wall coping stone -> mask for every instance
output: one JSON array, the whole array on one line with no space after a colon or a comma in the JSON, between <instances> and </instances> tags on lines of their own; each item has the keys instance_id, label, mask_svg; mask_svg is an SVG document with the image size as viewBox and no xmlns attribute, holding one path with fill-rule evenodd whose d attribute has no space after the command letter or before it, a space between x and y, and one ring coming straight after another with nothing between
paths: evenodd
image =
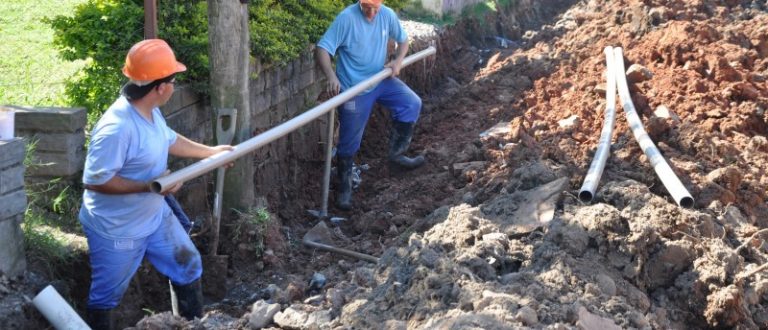
<instances>
[{"instance_id":1,"label":"wall coping stone","mask_svg":"<svg viewBox=\"0 0 768 330\"><path fill-rule=\"evenodd\" d=\"M15 126L16 130L32 130L48 132L76 132L84 128L87 123L87 113L86 109L81 107L73 108L47 107L32 107L10 106L3 107L15 110Z\"/></svg>"}]
</instances>

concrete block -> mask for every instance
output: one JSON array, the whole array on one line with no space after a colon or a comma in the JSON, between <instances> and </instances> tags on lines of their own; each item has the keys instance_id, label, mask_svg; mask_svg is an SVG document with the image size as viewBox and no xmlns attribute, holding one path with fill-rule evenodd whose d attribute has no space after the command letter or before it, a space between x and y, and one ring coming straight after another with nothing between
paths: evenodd
<instances>
[{"instance_id":1,"label":"concrete block","mask_svg":"<svg viewBox=\"0 0 768 330\"><path fill-rule=\"evenodd\" d=\"M291 80L295 77L294 76L300 74L301 60L300 58L297 58L292 61L285 64L283 68L284 72L284 80L287 81Z\"/></svg>"},{"instance_id":2,"label":"concrete block","mask_svg":"<svg viewBox=\"0 0 768 330\"><path fill-rule=\"evenodd\" d=\"M34 166L30 166L27 170L27 175L42 176L50 176L54 177L58 176L65 177L79 173L83 168L85 160L85 152L83 148L79 149L69 150L63 153L40 152L35 154Z\"/></svg>"},{"instance_id":3,"label":"concrete block","mask_svg":"<svg viewBox=\"0 0 768 330\"><path fill-rule=\"evenodd\" d=\"M200 96L189 87L185 86L177 86L173 95L169 101L165 105L160 108L164 116L168 116L177 112L182 111L186 108L202 102Z\"/></svg>"},{"instance_id":4,"label":"concrete block","mask_svg":"<svg viewBox=\"0 0 768 330\"><path fill-rule=\"evenodd\" d=\"M47 107L31 108L25 107L11 106L16 112L16 130L22 130L52 132L76 132L83 129L87 122L87 113L85 108L67 108Z\"/></svg>"},{"instance_id":5,"label":"concrete block","mask_svg":"<svg viewBox=\"0 0 768 330\"><path fill-rule=\"evenodd\" d=\"M16 166L10 167L0 170L0 195L6 194L6 193L24 187L24 166L20 163Z\"/></svg>"},{"instance_id":6,"label":"concrete block","mask_svg":"<svg viewBox=\"0 0 768 330\"><path fill-rule=\"evenodd\" d=\"M279 70L278 66L272 65L274 66L266 67L260 74L263 75L265 80L265 89L269 89L274 86L280 83L281 79Z\"/></svg>"},{"instance_id":7,"label":"concrete block","mask_svg":"<svg viewBox=\"0 0 768 330\"><path fill-rule=\"evenodd\" d=\"M301 71L304 72L308 71L313 70L316 68L317 64L316 57L315 59L314 52L314 46L311 46L312 50L309 50L301 54Z\"/></svg>"},{"instance_id":8,"label":"concrete block","mask_svg":"<svg viewBox=\"0 0 768 330\"><path fill-rule=\"evenodd\" d=\"M272 67L267 71L265 73L269 72L267 73L272 77L269 81L267 88L272 87L274 87L281 84L285 79L283 77L283 70L280 70L280 66L276 65Z\"/></svg>"},{"instance_id":9,"label":"concrete block","mask_svg":"<svg viewBox=\"0 0 768 330\"><path fill-rule=\"evenodd\" d=\"M270 100L271 102L271 96L268 92L260 93L251 99L250 106L254 113L261 113L265 112L269 109L271 105Z\"/></svg>"},{"instance_id":10,"label":"concrete block","mask_svg":"<svg viewBox=\"0 0 768 330\"><path fill-rule=\"evenodd\" d=\"M315 70L309 70L304 72L303 71L300 75L299 80L299 86L298 84L299 89L303 89L309 86L315 82Z\"/></svg>"},{"instance_id":11,"label":"concrete block","mask_svg":"<svg viewBox=\"0 0 768 330\"><path fill-rule=\"evenodd\" d=\"M258 94L262 93L265 89L265 76L263 73L259 73L256 78L250 80L249 83L249 88L251 93L254 94Z\"/></svg>"},{"instance_id":12,"label":"concrete block","mask_svg":"<svg viewBox=\"0 0 768 330\"><path fill-rule=\"evenodd\" d=\"M45 133L41 131L29 131L25 130L17 133L25 138L32 143L36 144L34 148L35 152L46 151L59 152L72 149L84 148L86 139L83 129L73 133Z\"/></svg>"},{"instance_id":13,"label":"concrete block","mask_svg":"<svg viewBox=\"0 0 768 330\"><path fill-rule=\"evenodd\" d=\"M191 132L203 128L198 126L198 121L196 109L192 106L181 111L178 111L166 117L166 122L168 126L178 133L183 135L189 138L192 135Z\"/></svg>"},{"instance_id":14,"label":"concrete block","mask_svg":"<svg viewBox=\"0 0 768 330\"><path fill-rule=\"evenodd\" d=\"M272 97L270 102L272 106L282 103L288 99L291 95L290 90L290 86L284 83L275 86L271 89L271 93Z\"/></svg>"},{"instance_id":15,"label":"concrete block","mask_svg":"<svg viewBox=\"0 0 768 330\"><path fill-rule=\"evenodd\" d=\"M252 123L252 127L255 131L259 131L261 132L265 131L271 127L269 120L269 112L265 111L260 113L256 114L253 115Z\"/></svg>"},{"instance_id":16,"label":"concrete block","mask_svg":"<svg viewBox=\"0 0 768 330\"><path fill-rule=\"evenodd\" d=\"M17 215L9 219L4 219L10 221L2 221L0 218L0 272L12 277L20 275L26 270L26 261L24 249L24 236L21 228L21 224L23 220L23 215Z\"/></svg>"},{"instance_id":17,"label":"concrete block","mask_svg":"<svg viewBox=\"0 0 768 330\"><path fill-rule=\"evenodd\" d=\"M25 149L26 145L24 139L20 138L15 138L12 140L8 140L0 141L0 169L11 166L16 164L20 164L23 162L25 155Z\"/></svg>"},{"instance_id":18,"label":"concrete block","mask_svg":"<svg viewBox=\"0 0 768 330\"><path fill-rule=\"evenodd\" d=\"M27 206L27 201L26 192L22 189L17 190L0 196L0 222L4 222L6 220L19 214L23 214Z\"/></svg>"}]
</instances>

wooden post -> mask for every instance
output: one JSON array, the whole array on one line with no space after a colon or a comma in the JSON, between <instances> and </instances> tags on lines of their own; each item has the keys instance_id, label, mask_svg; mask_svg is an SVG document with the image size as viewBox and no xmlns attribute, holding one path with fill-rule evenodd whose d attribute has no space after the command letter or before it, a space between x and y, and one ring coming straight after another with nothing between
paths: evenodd
<instances>
[{"instance_id":1,"label":"wooden post","mask_svg":"<svg viewBox=\"0 0 768 330\"><path fill-rule=\"evenodd\" d=\"M249 101L250 56L250 41L248 23L248 9L246 4L233 0L208 0L209 43L211 103L214 119L219 109L226 108L237 108L236 128L233 146L252 137L251 124L251 111ZM234 167L227 170L223 198L223 212L235 208L246 211L254 202L254 187L253 180L254 174L253 155L249 154L236 161ZM213 120L214 126L217 120Z\"/></svg>"},{"instance_id":2,"label":"wooden post","mask_svg":"<svg viewBox=\"0 0 768 330\"><path fill-rule=\"evenodd\" d=\"M144 39L152 39L157 38L157 11L156 0L144 0L144 12L145 16L144 33Z\"/></svg>"}]
</instances>

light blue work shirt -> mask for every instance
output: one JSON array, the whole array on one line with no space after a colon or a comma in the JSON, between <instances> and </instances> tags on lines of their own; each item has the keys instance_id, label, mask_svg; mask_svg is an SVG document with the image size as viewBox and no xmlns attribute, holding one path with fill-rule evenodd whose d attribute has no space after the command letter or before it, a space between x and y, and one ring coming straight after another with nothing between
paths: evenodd
<instances>
[{"instance_id":1,"label":"light blue work shirt","mask_svg":"<svg viewBox=\"0 0 768 330\"><path fill-rule=\"evenodd\" d=\"M383 5L371 23L365 17L358 3L347 7L340 13L320 40L317 45L327 51L332 57L337 55L336 68L336 73L340 81L342 91L348 89L379 72L384 68L387 52L388 39L392 39L399 43L407 42L407 35L394 11L390 8ZM373 91L374 85L365 92Z\"/></svg>"},{"instance_id":2,"label":"light blue work shirt","mask_svg":"<svg viewBox=\"0 0 768 330\"><path fill-rule=\"evenodd\" d=\"M83 182L88 185L100 185L105 183L116 175L129 180L147 182L163 174L167 167L169 147L176 141L177 134L168 127L159 109L152 110L153 122L146 120L124 97L120 97L104 114L93 130L84 169ZM150 192L123 194L106 194L86 189L83 196L83 204L80 211L79 217L84 227L107 239L136 239L146 237L157 230L163 217L171 212L162 195Z\"/></svg>"}]
</instances>

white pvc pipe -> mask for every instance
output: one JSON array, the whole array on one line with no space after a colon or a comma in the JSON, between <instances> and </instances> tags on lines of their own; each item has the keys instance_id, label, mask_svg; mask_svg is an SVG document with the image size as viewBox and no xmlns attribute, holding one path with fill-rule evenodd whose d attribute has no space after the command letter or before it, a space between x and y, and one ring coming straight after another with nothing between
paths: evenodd
<instances>
[{"instance_id":1,"label":"white pvc pipe","mask_svg":"<svg viewBox=\"0 0 768 330\"><path fill-rule=\"evenodd\" d=\"M63 330L89 330L91 329L82 319L50 284L33 299L33 304L56 329Z\"/></svg>"},{"instance_id":2,"label":"white pvc pipe","mask_svg":"<svg viewBox=\"0 0 768 330\"><path fill-rule=\"evenodd\" d=\"M607 46L604 50L607 64L606 101L606 107L604 113L603 127L597 149L594 157L579 193L579 199L584 202L591 202L594 196L608 158L610 154L611 143L615 121L616 88L615 65L613 59L613 47Z\"/></svg>"},{"instance_id":3,"label":"white pvc pipe","mask_svg":"<svg viewBox=\"0 0 768 330\"><path fill-rule=\"evenodd\" d=\"M694 204L694 199L668 164L646 132L633 104L630 95L626 79L622 48L618 47L614 49L615 70L619 94L627 120L635 138L648 159L663 184L678 205L685 208L691 208Z\"/></svg>"},{"instance_id":4,"label":"white pvc pipe","mask_svg":"<svg viewBox=\"0 0 768 330\"><path fill-rule=\"evenodd\" d=\"M233 150L220 153L199 161L169 175L157 178L150 185L152 192L162 193L170 187L197 177L213 169L220 167L237 159L273 141L290 133L316 119L356 96L370 87L391 76L392 68L386 68L380 72L325 102L278 126L236 145ZM419 60L436 53L435 47L431 47L409 56L403 60L402 67L405 67Z\"/></svg>"}]
</instances>

